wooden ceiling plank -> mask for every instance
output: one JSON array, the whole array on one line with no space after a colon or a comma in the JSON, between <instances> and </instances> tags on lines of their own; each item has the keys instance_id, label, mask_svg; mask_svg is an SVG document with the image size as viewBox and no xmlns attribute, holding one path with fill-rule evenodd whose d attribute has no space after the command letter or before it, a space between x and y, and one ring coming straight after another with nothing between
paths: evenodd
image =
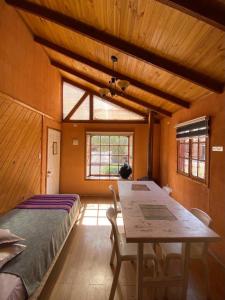
<instances>
[{"instance_id":1,"label":"wooden ceiling plank","mask_svg":"<svg viewBox=\"0 0 225 300\"><path fill-rule=\"evenodd\" d=\"M100 98L107 100L109 102L121 107L137 114L143 117L147 120L148 116L148 113L141 112L141 111L137 109L125 104L126 103L122 103L118 100L109 96L105 96ZM87 91L90 95L94 95L98 97L99 97L99 94L92 89L85 86L73 80L67 79L69 78L62 77L62 81L70 84L74 86Z\"/></svg>"},{"instance_id":2,"label":"wooden ceiling plank","mask_svg":"<svg viewBox=\"0 0 225 300\"><path fill-rule=\"evenodd\" d=\"M102 72L109 75L129 81L131 85L132 85L145 91L162 98L168 101L178 105L182 107L189 108L190 108L190 103L186 101L168 93L160 90L152 86L147 85L141 82L130 77L115 71L101 64L95 62L89 59L63 47L55 44L51 42L50 41L38 36L34 36L34 41L40 44L41 45L46 47L70 58L80 62L94 69Z\"/></svg>"},{"instance_id":3,"label":"wooden ceiling plank","mask_svg":"<svg viewBox=\"0 0 225 300\"><path fill-rule=\"evenodd\" d=\"M85 92L78 102L77 102L70 112L68 114L64 120L69 120L75 112L84 101L89 94L88 92Z\"/></svg>"},{"instance_id":4,"label":"wooden ceiling plank","mask_svg":"<svg viewBox=\"0 0 225 300\"><path fill-rule=\"evenodd\" d=\"M73 18L65 15L60 12L55 11L48 8L31 2L18 0L5 0L8 4L25 11L31 13L35 15L53 22L59 25L67 28L75 32L83 35L98 42L120 51L137 59L156 66L173 74L196 84L217 93L222 93L224 89L224 83L208 76L202 73L192 69L161 56L121 39L117 37L107 33Z\"/></svg>"},{"instance_id":5,"label":"wooden ceiling plank","mask_svg":"<svg viewBox=\"0 0 225 300\"><path fill-rule=\"evenodd\" d=\"M161 3L169 6L180 11L205 22L221 30L225 31L225 4L223 9L222 5L218 6L216 5L219 4L215 2L215 0L181 0L155 0Z\"/></svg>"},{"instance_id":6,"label":"wooden ceiling plank","mask_svg":"<svg viewBox=\"0 0 225 300\"><path fill-rule=\"evenodd\" d=\"M71 68L60 63L56 61L51 60L51 64L57 68L61 70L71 74L88 82L92 84L101 88L107 88L109 87L105 84L96 80L96 79L90 77ZM121 97L140 105L152 110L160 113L167 116L171 117L172 115L172 113L166 110L159 107L153 105L142 100L127 94L123 94L125 95L121 95Z\"/></svg>"}]
</instances>

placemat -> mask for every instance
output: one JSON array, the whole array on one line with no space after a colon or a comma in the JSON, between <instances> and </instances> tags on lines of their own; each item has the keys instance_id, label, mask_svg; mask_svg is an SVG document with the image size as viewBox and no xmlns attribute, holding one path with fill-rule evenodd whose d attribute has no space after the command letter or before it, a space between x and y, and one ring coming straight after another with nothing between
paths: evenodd
<instances>
[{"instance_id":1,"label":"placemat","mask_svg":"<svg viewBox=\"0 0 225 300\"><path fill-rule=\"evenodd\" d=\"M156 205L144 204L140 204L139 206L142 212L145 219L148 220L168 220L170 221L177 220L177 219L170 211L166 206L167 205Z\"/></svg>"},{"instance_id":2,"label":"placemat","mask_svg":"<svg viewBox=\"0 0 225 300\"><path fill-rule=\"evenodd\" d=\"M147 185L143 184L132 184L132 190L137 191L150 191L149 187Z\"/></svg>"}]
</instances>

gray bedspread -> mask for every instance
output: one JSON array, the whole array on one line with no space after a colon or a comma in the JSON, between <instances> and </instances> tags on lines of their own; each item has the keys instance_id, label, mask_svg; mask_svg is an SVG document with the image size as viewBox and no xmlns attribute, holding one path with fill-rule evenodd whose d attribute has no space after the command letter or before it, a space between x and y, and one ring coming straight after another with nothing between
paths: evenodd
<instances>
[{"instance_id":1,"label":"gray bedspread","mask_svg":"<svg viewBox=\"0 0 225 300\"><path fill-rule=\"evenodd\" d=\"M79 198L75 203L69 214L63 210L48 210L38 209L34 210L24 209L14 209L0 218L0 228L10 229L14 233L26 239L27 240L20 242L28 247L24 251L3 267L0 272L8 273L18 275L22 280L26 289L28 296L31 296L40 283L43 277L49 268L51 263L65 239L68 232L75 217L77 217L79 211L80 203Z\"/></svg>"}]
</instances>

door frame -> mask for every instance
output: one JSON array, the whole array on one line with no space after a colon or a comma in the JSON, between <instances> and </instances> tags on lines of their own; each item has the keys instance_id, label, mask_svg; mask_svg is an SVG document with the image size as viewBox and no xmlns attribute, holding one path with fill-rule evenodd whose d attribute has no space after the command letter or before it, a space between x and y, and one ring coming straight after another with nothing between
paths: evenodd
<instances>
[{"instance_id":1,"label":"door frame","mask_svg":"<svg viewBox=\"0 0 225 300\"><path fill-rule=\"evenodd\" d=\"M47 191L47 177L48 161L48 139L49 141L48 136L48 130L50 129L60 132L60 161L59 168L60 166L59 175L59 186L60 188L61 174L61 157L62 141L62 131L63 130L59 129L49 126L47 126L46 129L46 156L45 160L46 158L45 175L45 195ZM59 191L60 193L60 189L59 187Z\"/></svg>"}]
</instances>

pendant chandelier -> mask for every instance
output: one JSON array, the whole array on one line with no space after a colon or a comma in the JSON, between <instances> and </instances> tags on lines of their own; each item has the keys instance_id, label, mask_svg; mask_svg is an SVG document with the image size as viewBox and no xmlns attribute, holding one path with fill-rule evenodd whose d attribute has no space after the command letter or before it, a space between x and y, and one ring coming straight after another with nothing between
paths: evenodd
<instances>
[{"instance_id":1,"label":"pendant chandelier","mask_svg":"<svg viewBox=\"0 0 225 300\"><path fill-rule=\"evenodd\" d=\"M100 96L103 97L108 95L109 96L123 95L124 92L129 85L129 81L125 80L122 80L118 78L113 76L110 80L109 83L109 87L107 88L100 88L99 91ZM111 57L113 69L113 73L115 70L115 63L119 62L117 57L113 55Z\"/></svg>"}]
</instances>

